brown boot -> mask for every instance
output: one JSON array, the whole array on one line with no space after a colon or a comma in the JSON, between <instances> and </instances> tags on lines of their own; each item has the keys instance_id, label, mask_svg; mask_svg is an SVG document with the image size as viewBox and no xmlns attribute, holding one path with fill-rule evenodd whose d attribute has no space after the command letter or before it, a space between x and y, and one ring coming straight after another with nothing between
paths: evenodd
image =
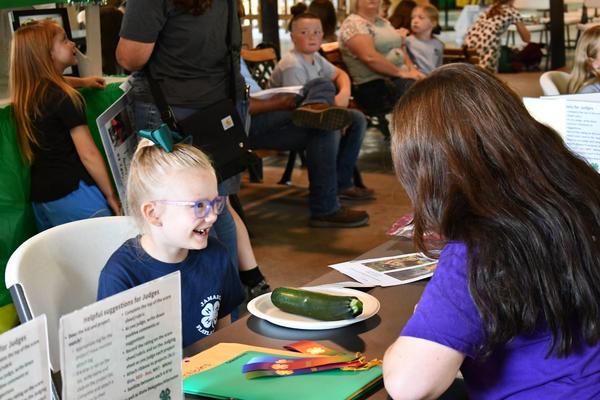
<instances>
[{"instance_id":1,"label":"brown boot","mask_svg":"<svg viewBox=\"0 0 600 400\"><path fill-rule=\"evenodd\" d=\"M297 126L301 127L312 128L327 130L338 130L343 128L352 122L352 113L350 109L334 106L330 106L320 103L315 103L300 107L294 110L292 116L293 123Z\"/></svg>"},{"instance_id":2,"label":"brown boot","mask_svg":"<svg viewBox=\"0 0 600 400\"><path fill-rule=\"evenodd\" d=\"M342 204L336 212L322 217L311 217L308 224L312 227L324 227L345 228L358 227L366 224L369 220L369 216L366 211L352 210L347 208Z\"/></svg>"},{"instance_id":3,"label":"brown boot","mask_svg":"<svg viewBox=\"0 0 600 400\"><path fill-rule=\"evenodd\" d=\"M366 188L360 188L354 185L352 188L344 190L338 190L338 198L346 200L363 200L371 198L375 194L374 190Z\"/></svg>"}]
</instances>

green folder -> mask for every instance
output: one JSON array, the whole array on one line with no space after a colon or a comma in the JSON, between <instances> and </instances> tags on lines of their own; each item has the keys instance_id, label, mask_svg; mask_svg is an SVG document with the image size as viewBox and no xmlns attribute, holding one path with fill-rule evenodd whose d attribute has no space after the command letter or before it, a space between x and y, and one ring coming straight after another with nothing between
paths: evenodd
<instances>
[{"instance_id":1,"label":"green folder","mask_svg":"<svg viewBox=\"0 0 600 400\"><path fill-rule=\"evenodd\" d=\"M256 352L245 352L214 368L188 377L183 380L183 389L185 393L220 399L269 400L279 400L283 398L287 400L317 400L354 399L373 387L382 377L382 369L380 365L364 371L343 371L338 369L294 376L272 377L265 377L248 380L242 371L242 367L254 357L261 356L272 356L283 357L278 355ZM299 357L285 357L286 359Z\"/></svg>"}]
</instances>

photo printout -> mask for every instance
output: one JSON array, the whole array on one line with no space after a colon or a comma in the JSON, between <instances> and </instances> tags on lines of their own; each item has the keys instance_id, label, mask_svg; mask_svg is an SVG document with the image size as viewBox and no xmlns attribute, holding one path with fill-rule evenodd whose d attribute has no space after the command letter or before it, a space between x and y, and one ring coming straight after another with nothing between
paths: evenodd
<instances>
[{"instance_id":1,"label":"photo printout","mask_svg":"<svg viewBox=\"0 0 600 400\"><path fill-rule=\"evenodd\" d=\"M16 399L31 400L51 400L49 356L48 349L47 323L45 314L34 319L5 333L0 336L0 400Z\"/></svg>"},{"instance_id":2,"label":"photo printout","mask_svg":"<svg viewBox=\"0 0 600 400\"><path fill-rule=\"evenodd\" d=\"M92 400L167 399L178 400L183 398L182 385L181 291L180 284L180 273L176 272L110 297L62 317L60 321L61 351L61 367L63 383L63 400Z\"/></svg>"}]
</instances>

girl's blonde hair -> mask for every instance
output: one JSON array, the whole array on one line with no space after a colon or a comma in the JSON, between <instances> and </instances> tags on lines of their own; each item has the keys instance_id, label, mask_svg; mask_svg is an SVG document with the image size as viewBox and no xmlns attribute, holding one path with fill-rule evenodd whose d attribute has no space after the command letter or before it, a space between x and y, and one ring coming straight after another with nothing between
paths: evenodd
<instances>
[{"instance_id":1,"label":"girl's blonde hair","mask_svg":"<svg viewBox=\"0 0 600 400\"><path fill-rule=\"evenodd\" d=\"M68 95L73 102L80 110L84 110L84 100L78 92L66 83L60 72L56 70L52 58L53 40L59 25L52 20L38 20L23 25L15 31L11 49L11 60L9 84L11 95L11 109L15 124L20 152L24 164L30 166L34 160L34 155L31 144L39 146L39 141L35 138L33 122L36 118L40 118L51 87L57 86Z\"/></svg>"},{"instance_id":2,"label":"girl's blonde hair","mask_svg":"<svg viewBox=\"0 0 600 400\"><path fill-rule=\"evenodd\" d=\"M573 67L568 84L567 90L569 94L577 93L583 88L591 84L600 82L600 71L594 69L590 63L589 58L596 59L599 53L600 43L600 26L596 26L585 31L579 40L576 49L573 63Z\"/></svg>"},{"instance_id":3,"label":"girl's blonde hair","mask_svg":"<svg viewBox=\"0 0 600 400\"><path fill-rule=\"evenodd\" d=\"M134 217L140 230L144 232L146 228L146 222L140 208L143 203L156 200L164 200L171 187L170 180L174 171L198 168L209 173L216 178L216 174L208 155L193 146L184 144L176 144L170 153L160 147L152 144L149 140L145 139L140 142L131 162L127 186L127 201L130 215Z\"/></svg>"}]
</instances>

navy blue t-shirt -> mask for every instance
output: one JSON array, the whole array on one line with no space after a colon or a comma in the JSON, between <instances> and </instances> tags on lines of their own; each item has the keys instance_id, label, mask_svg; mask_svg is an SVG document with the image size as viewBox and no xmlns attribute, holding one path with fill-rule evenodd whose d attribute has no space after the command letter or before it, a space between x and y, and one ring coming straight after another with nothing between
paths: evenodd
<instances>
[{"instance_id":1,"label":"navy blue t-shirt","mask_svg":"<svg viewBox=\"0 0 600 400\"><path fill-rule=\"evenodd\" d=\"M229 259L225 246L216 239L209 237L207 247L202 250L190 250L188 257L183 262L171 264L159 261L153 258L144 251L139 242L139 237L127 240L111 257L100 274L97 301L177 271L181 273L182 318L183 346L186 347L213 333L217 320L228 315L243 302L246 296L237 271Z\"/></svg>"}]
</instances>

